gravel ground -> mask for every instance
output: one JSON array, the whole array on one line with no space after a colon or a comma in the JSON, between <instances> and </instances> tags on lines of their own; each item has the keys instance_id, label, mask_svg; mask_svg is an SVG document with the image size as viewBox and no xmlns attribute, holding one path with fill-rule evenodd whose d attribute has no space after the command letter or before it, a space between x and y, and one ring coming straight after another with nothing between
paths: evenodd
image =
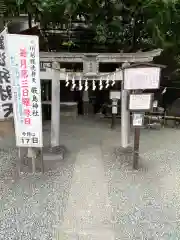
<instances>
[{"instance_id":1,"label":"gravel ground","mask_svg":"<svg viewBox=\"0 0 180 240\"><path fill-rule=\"evenodd\" d=\"M70 154L65 162L60 162L56 170L46 173L43 175L39 173L34 175L28 174L22 174L19 180L14 181L15 162L17 161L17 150L14 146L14 138L3 139L1 145L3 149L0 152L1 159L0 160L0 240L11 240L9 239L18 240L28 240L32 239L45 240L52 240L56 230L56 226L60 225L63 218L63 214L65 210L72 178L74 162Z\"/></svg>"},{"instance_id":2,"label":"gravel ground","mask_svg":"<svg viewBox=\"0 0 180 240\"><path fill-rule=\"evenodd\" d=\"M19 239L27 240L34 239L52 240L55 229L63 224L64 216L68 207L68 197L72 184L73 172L77 154L81 151L91 146L95 146L101 148L106 180L108 184L108 191L111 208L111 218L112 228L115 234L117 240L136 239L169 239L180 239L179 219L180 215L180 185L179 179L180 177L180 130L171 129L151 130L141 130L141 151L140 169L133 172L131 162L123 160L115 150L120 144L120 126L111 132L108 120L102 122L78 119L73 125L71 120L61 123L61 143L65 145L69 152L65 160L60 162L57 169L43 175L39 174L33 175L23 174L19 180L13 181L13 171L17 157L17 152L13 138L4 139L0 141L1 150L0 157L0 240ZM46 145L49 141L49 124L47 123L45 127L44 137Z\"/></svg>"},{"instance_id":3,"label":"gravel ground","mask_svg":"<svg viewBox=\"0 0 180 240\"><path fill-rule=\"evenodd\" d=\"M137 171L133 171L131 162L124 161L117 155L112 156L106 148L105 160L106 170L106 174L109 180L109 195L112 207L112 220L113 220L116 239L156 239L169 240L180 239L179 217L180 203L179 205L180 195L180 152L179 145L180 141L179 134L180 134L179 130L169 129L163 129L159 131L153 130L141 130L141 150L140 169Z\"/></svg>"}]
</instances>

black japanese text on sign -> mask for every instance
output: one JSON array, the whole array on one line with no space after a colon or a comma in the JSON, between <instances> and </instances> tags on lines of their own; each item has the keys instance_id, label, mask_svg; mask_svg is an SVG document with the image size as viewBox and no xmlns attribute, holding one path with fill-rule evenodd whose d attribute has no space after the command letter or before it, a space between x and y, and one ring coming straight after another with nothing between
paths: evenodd
<instances>
[{"instance_id":1,"label":"black japanese text on sign","mask_svg":"<svg viewBox=\"0 0 180 240\"><path fill-rule=\"evenodd\" d=\"M35 50L35 45L31 44L30 49L30 60L31 68L32 84L31 90L32 98L32 116L35 117L39 117L39 105L38 94L38 90L36 86L36 80L37 82L36 76L37 78L36 73L36 67L35 52L36 48Z\"/></svg>"},{"instance_id":2,"label":"black japanese text on sign","mask_svg":"<svg viewBox=\"0 0 180 240\"><path fill-rule=\"evenodd\" d=\"M8 67L6 53L5 42L6 30L4 30L0 35L0 101L1 107L0 114L0 118L7 118L11 116L13 112L12 103L12 97L11 88L10 75Z\"/></svg>"},{"instance_id":3,"label":"black japanese text on sign","mask_svg":"<svg viewBox=\"0 0 180 240\"><path fill-rule=\"evenodd\" d=\"M21 140L22 144L26 144L24 145L29 144L34 144L34 145L39 143L39 139L36 135L36 133L32 132L22 132L22 135Z\"/></svg>"}]
</instances>

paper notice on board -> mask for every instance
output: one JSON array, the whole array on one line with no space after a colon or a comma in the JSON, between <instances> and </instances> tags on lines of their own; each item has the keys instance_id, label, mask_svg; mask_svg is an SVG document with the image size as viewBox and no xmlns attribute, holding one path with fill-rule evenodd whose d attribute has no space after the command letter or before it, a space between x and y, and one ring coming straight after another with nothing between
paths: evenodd
<instances>
[{"instance_id":1,"label":"paper notice on board","mask_svg":"<svg viewBox=\"0 0 180 240\"><path fill-rule=\"evenodd\" d=\"M139 113L135 113L134 115L133 113L133 126L135 127L139 127L143 126L143 114Z\"/></svg>"},{"instance_id":2,"label":"paper notice on board","mask_svg":"<svg viewBox=\"0 0 180 240\"><path fill-rule=\"evenodd\" d=\"M129 104L129 110L133 111L134 109L134 111L139 110L150 110L152 101L152 94L132 94L130 95Z\"/></svg>"},{"instance_id":3,"label":"paper notice on board","mask_svg":"<svg viewBox=\"0 0 180 240\"><path fill-rule=\"evenodd\" d=\"M130 90L147 89L157 89L159 88L160 74L160 68L156 67L147 67L145 68L128 68L124 70L124 89Z\"/></svg>"}]
</instances>

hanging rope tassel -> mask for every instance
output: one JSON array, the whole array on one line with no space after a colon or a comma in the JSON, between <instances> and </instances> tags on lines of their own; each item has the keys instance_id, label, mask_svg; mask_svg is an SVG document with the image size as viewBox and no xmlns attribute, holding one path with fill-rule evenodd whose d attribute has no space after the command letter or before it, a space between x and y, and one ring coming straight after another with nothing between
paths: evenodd
<instances>
[{"instance_id":1,"label":"hanging rope tassel","mask_svg":"<svg viewBox=\"0 0 180 240\"><path fill-rule=\"evenodd\" d=\"M113 75L113 79L111 83L111 86L114 86L115 84L115 72Z\"/></svg>"},{"instance_id":2,"label":"hanging rope tassel","mask_svg":"<svg viewBox=\"0 0 180 240\"><path fill-rule=\"evenodd\" d=\"M68 72L66 75L65 86L68 87L69 85L69 79Z\"/></svg>"},{"instance_id":3,"label":"hanging rope tassel","mask_svg":"<svg viewBox=\"0 0 180 240\"><path fill-rule=\"evenodd\" d=\"M86 78L85 83L85 91L89 90L88 89L88 82Z\"/></svg>"},{"instance_id":4,"label":"hanging rope tassel","mask_svg":"<svg viewBox=\"0 0 180 240\"><path fill-rule=\"evenodd\" d=\"M103 88L102 77L99 82L99 90L102 90Z\"/></svg>"},{"instance_id":5,"label":"hanging rope tassel","mask_svg":"<svg viewBox=\"0 0 180 240\"><path fill-rule=\"evenodd\" d=\"M83 88L82 81L82 77L80 77L79 84L79 90L81 91Z\"/></svg>"},{"instance_id":6,"label":"hanging rope tassel","mask_svg":"<svg viewBox=\"0 0 180 240\"><path fill-rule=\"evenodd\" d=\"M95 79L94 81L93 79L92 86L92 90L95 91L96 87Z\"/></svg>"},{"instance_id":7,"label":"hanging rope tassel","mask_svg":"<svg viewBox=\"0 0 180 240\"><path fill-rule=\"evenodd\" d=\"M72 80L72 86L71 90L74 91L75 87L76 87L75 78L73 75Z\"/></svg>"},{"instance_id":8,"label":"hanging rope tassel","mask_svg":"<svg viewBox=\"0 0 180 240\"><path fill-rule=\"evenodd\" d=\"M109 86L109 76L107 76L106 84L105 88L108 88Z\"/></svg>"}]
</instances>

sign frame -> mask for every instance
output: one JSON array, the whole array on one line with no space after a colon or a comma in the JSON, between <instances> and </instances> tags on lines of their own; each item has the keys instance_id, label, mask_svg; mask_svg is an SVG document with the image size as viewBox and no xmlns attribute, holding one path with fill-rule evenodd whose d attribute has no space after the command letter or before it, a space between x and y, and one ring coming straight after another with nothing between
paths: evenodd
<instances>
[{"instance_id":1,"label":"sign frame","mask_svg":"<svg viewBox=\"0 0 180 240\"><path fill-rule=\"evenodd\" d=\"M140 66L134 67L131 66L123 69L123 77L124 83L123 81L124 89L125 90L134 90L155 89L159 89L160 85L161 68L160 67L155 65L156 66L143 65L145 66L138 65ZM143 86L138 86L138 82L140 82L140 81L136 81L136 77L138 80L140 77L141 76L141 83L145 85ZM154 69L154 76L151 75L153 74L147 74L144 72L149 70L153 72ZM153 84L152 85L153 79L157 78L155 84ZM151 83L151 85L149 86L143 83L145 83L146 82ZM130 85L134 84L133 85L133 86Z\"/></svg>"},{"instance_id":2,"label":"sign frame","mask_svg":"<svg viewBox=\"0 0 180 240\"><path fill-rule=\"evenodd\" d=\"M145 114L143 113L137 112L133 112L132 117L132 124L133 128L144 128L144 120ZM133 120L135 116L136 115L141 115L142 120L142 124L140 125L134 125L133 122L135 120Z\"/></svg>"},{"instance_id":3,"label":"sign frame","mask_svg":"<svg viewBox=\"0 0 180 240\"><path fill-rule=\"evenodd\" d=\"M154 94L152 93L145 93L143 94L139 93L139 94L134 93L129 95L127 103L128 105L127 107L129 111L134 112L139 112L137 113L142 112L147 112L152 110L153 106ZM131 96L136 96L134 95L138 96L147 95L145 96L150 96L150 101L148 105L150 106L147 108L143 108L139 109L131 108L130 104L131 102L130 100Z\"/></svg>"}]
</instances>

